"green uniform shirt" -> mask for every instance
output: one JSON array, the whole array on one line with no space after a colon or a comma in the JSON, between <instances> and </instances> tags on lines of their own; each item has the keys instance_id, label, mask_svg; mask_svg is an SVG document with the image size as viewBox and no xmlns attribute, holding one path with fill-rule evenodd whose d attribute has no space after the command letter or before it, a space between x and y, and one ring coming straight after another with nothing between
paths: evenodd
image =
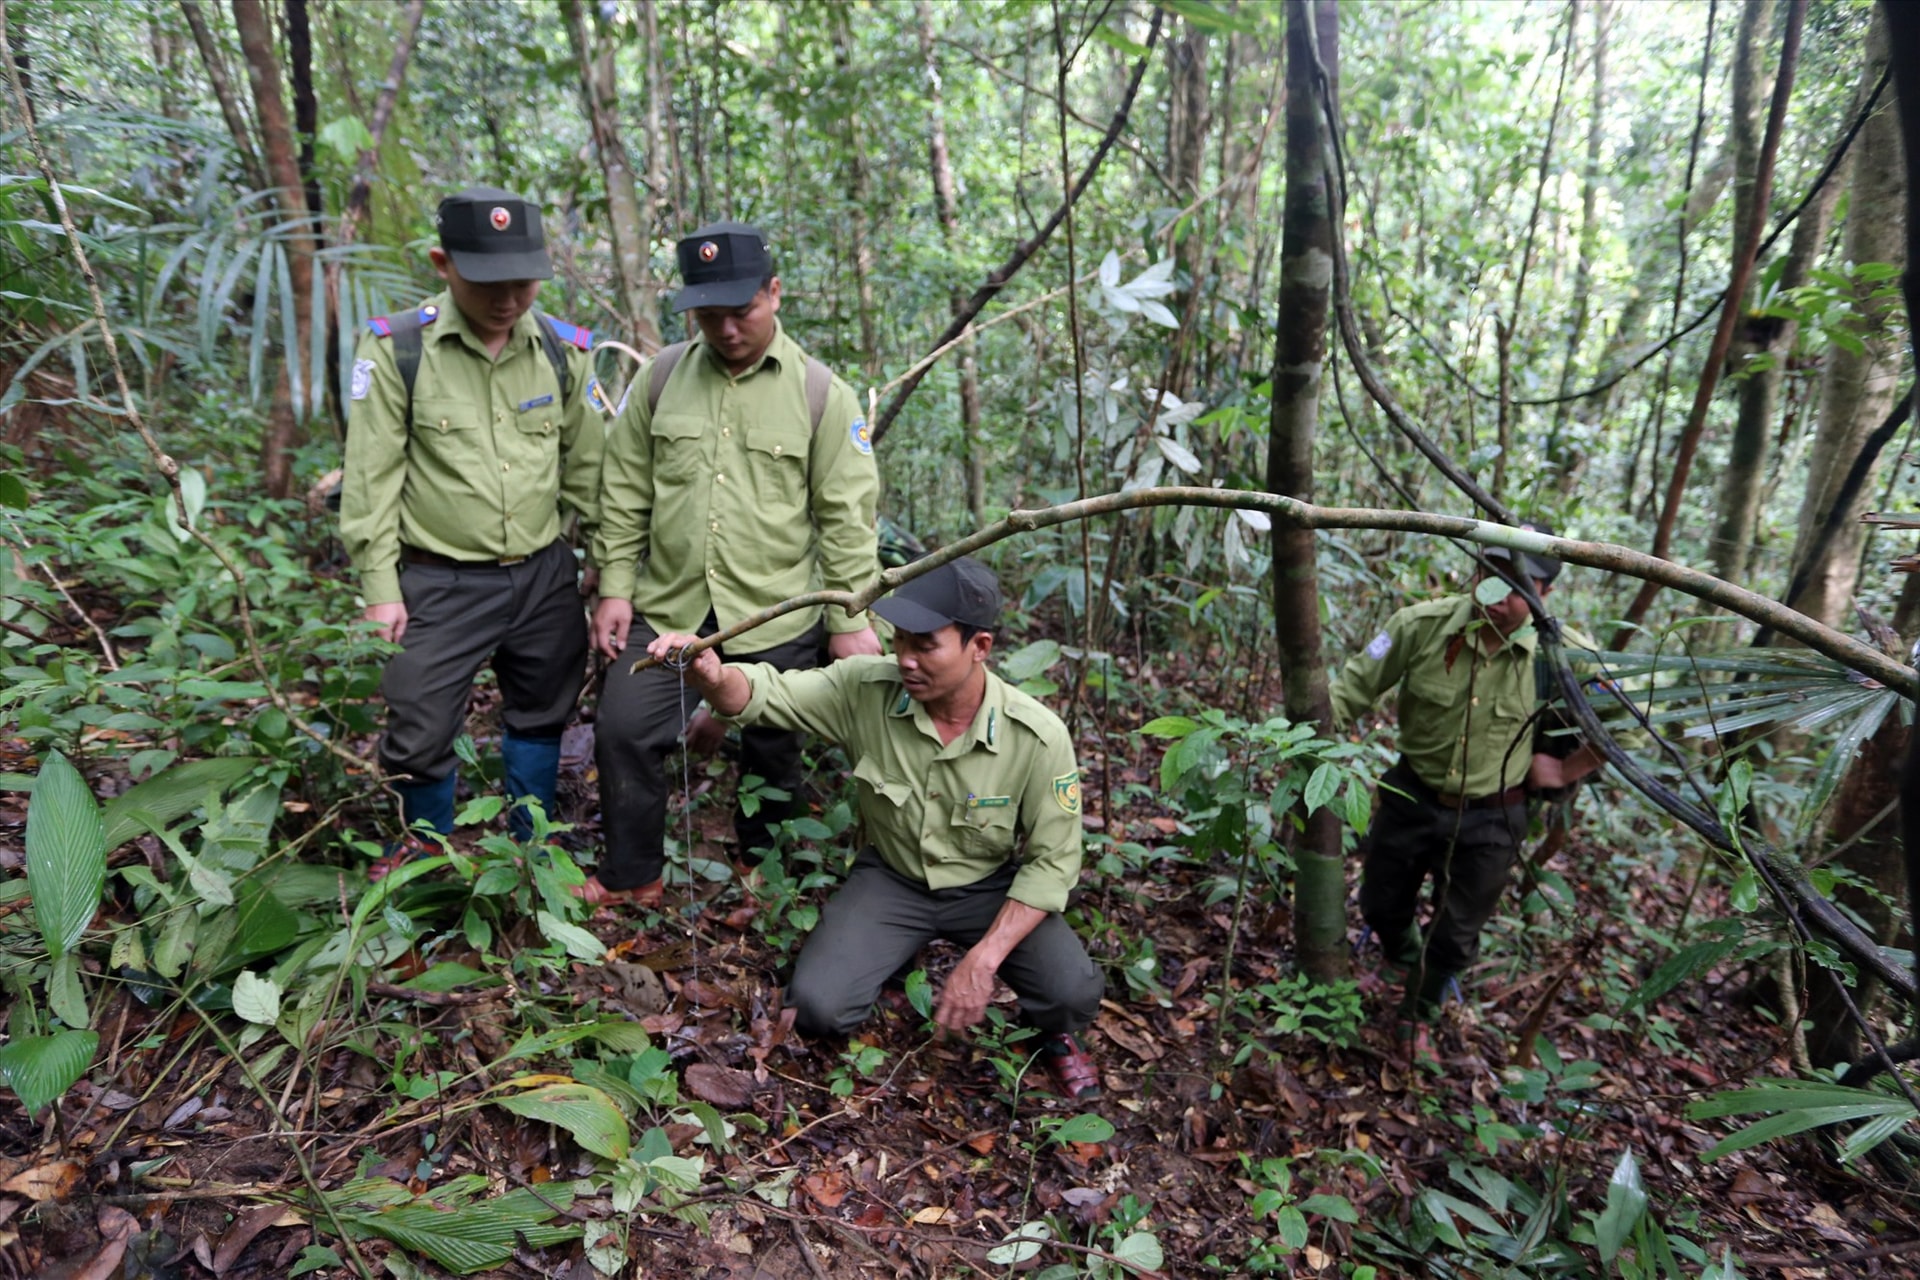
<instances>
[{"instance_id":1,"label":"green uniform shirt","mask_svg":"<svg viewBox=\"0 0 1920 1280\"><path fill-rule=\"evenodd\" d=\"M588 353L564 344L572 389L565 404L532 314L521 317L497 358L489 354L445 291L429 301L438 316L421 330L423 349L414 387L411 424L406 419L407 393L396 366L392 339L365 333L359 340L345 456L340 522L342 542L360 577L362 596L369 605L401 601L398 566L402 544L457 560L488 561L531 555L553 543L562 534L561 503L576 511L589 533L596 519L599 473L605 442L605 420L588 397L592 376Z\"/></svg>"},{"instance_id":2,"label":"green uniform shirt","mask_svg":"<svg viewBox=\"0 0 1920 1280\"><path fill-rule=\"evenodd\" d=\"M1399 685L1399 747L1416 776L1438 792L1478 799L1524 783L1532 759L1532 730L1527 724L1538 701L1534 657L1538 638L1530 620L1488 655L1477 635L1489 623L1476 621L1471 597L1451 596L1398 610L1378 637L1347 662L1329 689L1336 722L1348 725L1392 687Z\"/></svg>"},{"instance_id":3,"label":"green uniform shirt","mask_svg":"<svg viewBox=\"0 0 1920 1280\"><path fill-rule=\"evenodd\" d=\"M753 694L736 721L800 729L844 745L855 760L859 808L869 840L892 870L935 891L975 883L1016 857L1020 859L1008 897L1044 911L1062 911L1083 863L1079 775L1069 734L1058 716L988 671L984 700L969 729L944 745L925 708L907 695L892 656L859 656L840 660L825 668L782 673L764 664L741 665Z\"/></svg>"},{"instance_id":4,"label":"green uniform shirt","mask_svg":"<svg viewBox=\"0 0 1920 1280\"><path fill-rule=\"evenodd\" d=\"M657 414L647 405L647 370L640 371L610 437L600 499L602 519L595 546L602 596L628 599L655 631L696 632L711 612L723 628L789 597L820 589L859 590L878 575L875 518L879 478L853 391L835 377L818 430L813 431L805 397L806 355L778 327L762 359L739 376L730 373L703 340L695 342L675 368L660 397ZM784 616L728 644L731 651L757 652L804 636L822 616L818 607ZM836 608L827 612L827 628L835 632L858 632L870 624Z\"/></svg>"}]
</instances>

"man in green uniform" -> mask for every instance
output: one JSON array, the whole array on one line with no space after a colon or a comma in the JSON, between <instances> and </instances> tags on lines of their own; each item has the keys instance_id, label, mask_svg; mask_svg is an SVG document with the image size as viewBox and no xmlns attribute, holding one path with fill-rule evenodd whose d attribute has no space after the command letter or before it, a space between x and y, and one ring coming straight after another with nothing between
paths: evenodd
<instances>
[{"instance_id":1,"label":"man in green uniform","mask_svg":"<svg viewBox=\"0 0 1920 1280\"><path fill-rule=\"evenodd\" d=\"M941 989L934 1019L943 1031L961 1031L982 1019L999 974L1019 996L1023 1018L1046 1035L1040 1049L1057 1086L1069 1097L1086 1098L1098 1091L1098 1075L1075 1036L1094 1020L1105 987L1102 976L1061 914L1083 860L1079 776L1070 737L1058 717L987 670L1001 603L998 583L985 565L964 557L913 580L873 608L895 626L895 657L857 656L820 670L783 673L768 665L724 665L712 649L697 654L685 674L719 715L747 724L767 724L810 732L843 745L853 758L859 810L869 843L802 948L787 995L798 1029L809 1035L845 1034L865 1020L885 981L934 938L948 939L967 949ZM671 661L694 637L670 632L652 641L649 653Z\"/></svg>"},{"instance_id":2,"label":"man in green uniform","mask_svg":"<svg viewBox=\"0 0 1920 1280\"><path fill-rule=\"evenodd\" d=\"M1381 779L1379 808L1364 846L1361 910L1392 966L1409 972L1403 1014L1416 1023L1432 1019L1449 982L1477 958L1480 932L1495 910L1527 828L1527 789L1568 785L1598 767L1602 758L1584 746L1565 759L1534 751L1534 712L1539 702L1535 663L1537 637L1526 601L1518 591L1482 590L1483 577L1472 593L1409 606L1394 614L1383 631L1346 664L1330 688L1335 721L1346 726L1397 685L1400 758ZM1527 573L1541 598L1549 594L1562 565L1552 558L1527 554L1514 571ZM1429 876L1433 881L1431 918L1424 931L1417 924L1420 894ZM1512 552L1492 547L1485 558L1512 564Z\"/></svg>"},{"instance_id":3,"label":"man in green uniform","mask_svg":"<svg viewBox=\"0 0 1920 1280\"><path fill-rule=\"evenodd\" d=\"M662 351L635 384L609 438L594 559L602 572L592 643L613 661L597 713L596 748L606 850L583 895L595 903L622 897L646 904L659 902L669 788L666 761L694 708L674 672L630 670L659 632L710 633L809 589L863 589L878 572L875 525L878 479L867 429L852 391L786 336L778 319L782 287L762 233L744 224L720 223L700 228L677 245L683 282L673 309L693 312L701 337ZM868 621L815 608L784 616L731 642L726 652L791 670L818 666L823 642L831 660L881 651ZM791 797L800 787L800 733L751 727L742 733L741 770ZM791 800L766 799L751 818L736 807L735 828L744 848L763 846L791 809Z\"/></svg>"},{"instance_id":4,"label":"man in green uniform","mask_svg":"<svg viewBox=\"0 0 1920 1280\"><path fill-rule=\"evenodd\" d=\"M505 774L510 796L553 805L561 734L584 681L587 635L575 557L563 535L563 508L594 524L605 429L588 357L591 334L531 311L540 281L551 276L538 209L513 193L479 186L446 198L437 211L440 242L428 255L447 289L413 311L373 320L360 340L353 372L341 508L341 538L359 576L366 617L403 650L388 663L381 685L389 716L378 754L383 768L396 776L404 824L452 832L456 763L453 744L464 722L472 681L490 660L501 690ZM380 875L420 847L405 842L374 868ZM525 810L515 807L511 824L522 839L531 829Z\"/></svg>"}]
</instances>

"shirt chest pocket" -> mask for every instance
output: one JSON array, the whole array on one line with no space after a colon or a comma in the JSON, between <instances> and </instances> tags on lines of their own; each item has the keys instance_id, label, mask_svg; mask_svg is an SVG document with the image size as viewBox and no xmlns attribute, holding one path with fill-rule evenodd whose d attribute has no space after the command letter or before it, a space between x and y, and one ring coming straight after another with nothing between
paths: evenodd
<instances>
[{"instance_id":1,"label":"shirt chest pocket","mask_svg":"<svg viewBox=\"0 0 1920 1280\"><path fill-rule=\"evenodd\" d=\"M1012 804L972 804L963 802L956 805L950 823L950 831L958 848L968 856L1003 862L1012 856L1017 831L1016 824L1017 812Z\"/></svg>"},{"instance_id":2,"label":"shirt chest pocket","mask_svg":"<svg viewBox=\"0 0 1920 1280\"><path fill-rule=\"evenodd\" d=\"M471 447L471 433L478 427L482 415L466 402L454 399L418 398L413 401L413 435L427 441L442 444L454 443L456 447Z\"/></svg>"},{"instance_id":3,"label":"shirt chest pocket","mask_svg":"<svg viewBox=\"0 0 1920 1280\"><path fill-rule=\"evenodd\" d=\"M808 436L777 428L755 427L748 430L746 441L756 496L765 504L801 505L804 496L807 468Z\"/></svg>"},{"instance_id":4,"label":"shirt chest pocket","mask_svg":"<svg viewBox=\"0 0 1920 1280\"><path fill-rule=\"evenodd\" d=\"M885 819L895 817L913 796L913 788L907 782L890 776L881 764L871 757L862 757L854 767L853 774L859 785L859 795L864 812L871 803L875 816Z\"/></svg>"},{"instance_id":5,"label":"shirt chest pocket","mask_svg":"<svg viewBox=\"0 0 1920 1280\"><path fill-rule=\"evenodd\" d=\"M675 483L691 482L709 468L706 453L709 438L706 420L698 415L669 413L654 416L651 427L653 470L656 482Z\"/></svg>"}]
</instances>

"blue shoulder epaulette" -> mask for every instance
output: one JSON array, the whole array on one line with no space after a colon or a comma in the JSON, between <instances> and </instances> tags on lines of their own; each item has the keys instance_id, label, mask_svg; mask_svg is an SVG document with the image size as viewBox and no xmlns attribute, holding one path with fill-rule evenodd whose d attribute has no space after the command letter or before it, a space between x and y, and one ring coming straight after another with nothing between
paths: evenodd
<instances>
[{"instance_id":1,"label":"blue shoulder epaulette","mask_svg":"<svg viewBox=\"0 0 1920 1280\"><path fill-rule=\"evenodd\" d=\"M382 338L392 337L394 331L391 317L382 316L370 318L367 322L368 327L375 336ZM414 314L420 328L431 324L437 320L439 312L437 307L430 303L421 305Z\"/></svg>"},{"instance_id":2,"label":"blue shoulder epaulette","mask_svg":"<svg viewBox=\"0 0 1920 1280\"><path fill-rule=\"evenodd\" d=\"M592 331L547 316L547 322L554 334L558 339L583 351L591 351L593 342Z\"/></svg>"}]
</instances>

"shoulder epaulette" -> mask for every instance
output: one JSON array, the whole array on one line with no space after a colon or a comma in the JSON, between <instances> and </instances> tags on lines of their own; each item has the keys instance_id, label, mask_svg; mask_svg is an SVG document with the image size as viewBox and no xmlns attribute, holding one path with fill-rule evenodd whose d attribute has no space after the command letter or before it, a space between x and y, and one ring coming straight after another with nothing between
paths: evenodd
<instances>
[{"instance_id":1,"label":"shoulder epaulette","mask_svg":"<svg viewBox=\"0 0 1920 1280\"><path fill-rule=\"evenodd\" d=\"M393 335L393 318L387 316L371 317L367 322L368 329L377 337L388 338ZM421 305L414 314L419 326L423 327L432 324L437 320L439 313L437 306L429 303Z\"/></svg>"},{"instance_id":2,"label":"shoulder epaulette","mask_svg":"<svg viewBox=\"0 0 1920 1280\"><path fill-rule=\"evenodd\" d=\"M591 351L593 343L592 331L549 317L547 322L558 339L583 351Z\"/></svg>"}]
</instances>

